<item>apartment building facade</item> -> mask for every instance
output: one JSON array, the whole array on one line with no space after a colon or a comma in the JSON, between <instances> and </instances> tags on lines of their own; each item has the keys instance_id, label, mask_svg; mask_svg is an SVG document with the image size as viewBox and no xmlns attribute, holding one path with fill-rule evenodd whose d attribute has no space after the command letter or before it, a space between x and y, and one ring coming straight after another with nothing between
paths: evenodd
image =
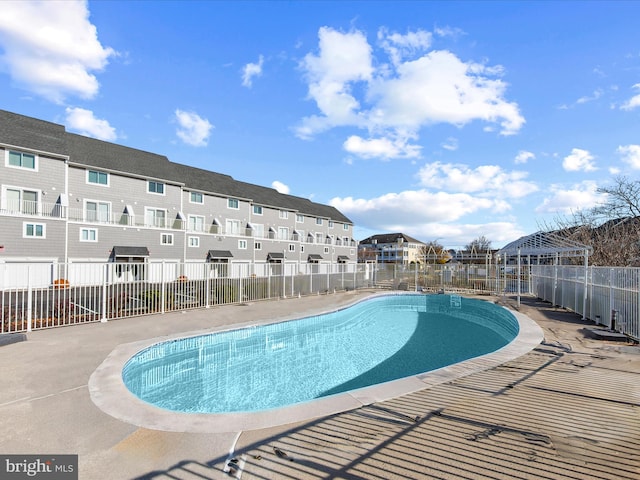
<instances>
[{"instance_id":1,"label":"apartment building facade","mask_svg":"<svg viewBox=\"0 0 640 480\"><path fill-rule=\"evenodd\" d=\"M360 241L358 245L358 255L360 263L392 263L405 265L416 264L424 263L424 248L426 244L414 238L402 233L391 233L389 234L376 234Z\"/></svg>"},{"instance_id":2,"label":"apartment building facade","mask_svg":"<svg viewBox=\"0 0 640 480\"><path fill-rule=\"evenodd\" d=\"M288 265L293 269L310 264L354 264L357 260L357 244L353 237L353 223L334 207L313 202L304 198L279 193L274 189L235 180L230 176L171 162L167 157L67 132L64 126L0 110L0 262L116 262L133 263L155 261L210 262L250 271L251 265Z\"/></svg>"}]
</instances>

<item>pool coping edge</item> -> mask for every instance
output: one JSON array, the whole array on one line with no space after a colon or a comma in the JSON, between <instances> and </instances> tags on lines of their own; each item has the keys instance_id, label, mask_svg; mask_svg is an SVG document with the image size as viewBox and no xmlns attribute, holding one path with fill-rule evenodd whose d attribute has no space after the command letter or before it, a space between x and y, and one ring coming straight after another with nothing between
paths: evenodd
<instances>
[{"instance_id":1,"label":"pool coping edge","mask_svg":"<svg viewBox=\"0 0 640 480\"><path fill-rule=\"evenodd\" d=\"M519 323L519 332L515 339L505 346L493 352L425 373L351 391L275 409L256 412L206 413L182 413L161 409L141 400L129 391L122 379L122 369L129 359L138 352L152 345L178 338L185 338L217 332L292 320L296 318L268 319L230 326L206 329L164 336L118 345L92 374L88 384L90 396L94 404L104 412L121 421L145 428L172 432L215 433L234 432L275 427L305 421L358 408L425 389L494 367L524 355L536 347L545 338L542 329L529 317L519 312L509 309ZM407 292L390 293L386 292L373 294L336 308L319 311L312 315L320 315L344 309L377 296L416 294Z\"/></svg>"}]
</instances>

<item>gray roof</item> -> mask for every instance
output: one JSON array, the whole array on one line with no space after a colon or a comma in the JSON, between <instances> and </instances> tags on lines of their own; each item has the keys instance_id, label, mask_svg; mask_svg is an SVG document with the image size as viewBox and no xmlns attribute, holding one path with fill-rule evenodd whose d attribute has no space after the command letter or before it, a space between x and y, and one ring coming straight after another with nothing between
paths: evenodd
<instances>
[{"instance_id":1,"label":"gray roof","mask_svg":"<svg viewBox=\"0 0 640 480\"><path fill-rule=\"evenodd\" d=\"M369 237L359 242L361 245L374 243L374 239L379 244L397 243L400 238L409 243L416 243L425 244L423 242L405 234L401 233L390 233L388 234L377 234Z\"/></svg>"},{"instance_id":2,"label":"gray roof","mask_svg":"<svg viewBox=\"0 0 640 480\"><path fill-rule=\"evenodd\" d=\"M149 251L147 247L143 246L114 246L111 255L114 257L142 257L149 256Z\"/></svg>"},{"instance_id":3,"label":"gray roof","mask_svg":"<svg viewBox=\"0 0 640 480\"><path fill-rule=\"evenodd\" d=\"M208 253L208 258L232 258L233 256L231 252L227 250L209 250Z\"/></svg>"},{"instance_id":4,"label":"gray roof","mask_svg":"<svg viewBox=\"0 0 640 480\"><path fill-rule=\"evenodd\" d=\"M313 202L305 198L282 194L274 189L236 180L231 176L172 162L165 156L144 151L67 132L64 126L9 112L0 109L0 142L18 147L39 150L69 157L70 163L130 175L161 180L167 183L180 185L191 190L249 200L256 204L273 207L345 223L352 224L351 220L334 207Z\"/></svg>"},{"instance_id":5,"label":"gray roof","mask_svg":"<svg viewBox=\"0 0 640 480\"><path fill-rule=\"evenodd\" d=\"M23 146L34 150L65 155L66 150L64 143L65 127L60 125L2 110L0 110L0 142L6 144L16 146Z\"/></svg>"},{"instance_id":6,"label":"gray roof","mask_svg":"<svg viewBox=\"0 0 640 480\"><path fill-rule=\"evenodd\" d=\"M164 180L170 183L179 183L175 178L173 166L166 156L159 155L71 133L65 133L65 139L66 147L71 163L85 166L89 166L112 171Z\"/></svg>"}]
</instances>

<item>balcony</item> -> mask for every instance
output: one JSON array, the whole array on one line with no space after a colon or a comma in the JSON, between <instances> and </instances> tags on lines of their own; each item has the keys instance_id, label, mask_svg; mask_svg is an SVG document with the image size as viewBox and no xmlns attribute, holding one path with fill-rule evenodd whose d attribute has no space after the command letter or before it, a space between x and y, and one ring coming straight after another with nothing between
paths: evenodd
<instances>
[{"instance_id":1,"label":"balcony","mask_svg":"<svg viewBox=\"0 0 640 480\"><path fill-rule=\"evenodd\" d=\"M355 240L345 240L340 238L320 237L291 233L285 238L280 238L277 231L271 230L266 232L247 227L243 228L232 228L228 230L223 226L215 224L189 224L188 220L183 220L178 217L170 218L154 215L130 215L127 211L116 213L110 210L88 210L81 208L70 208L62 205L58 202L52 203L33 201L24 201L8 200L3 198L0 204L0 216L41 217L45 218L66 219L73 222L142 228L181 230L193 233L197 233L234 236L306 243L356 247Z\"/></svg>"},{"instance_id":2,"label":"balcony","mask_svg":"<svg viewBox=\"0 0 640 480\"><path fill-rule=\"evenodd\" d=\"M3 199L2 203L2 208L0 208L0 215L15 216L35 216L51 218L65 218L67 208L58 203L50 203L34 201L18 200L11 200Z\"/></svg>"}]
</instances>

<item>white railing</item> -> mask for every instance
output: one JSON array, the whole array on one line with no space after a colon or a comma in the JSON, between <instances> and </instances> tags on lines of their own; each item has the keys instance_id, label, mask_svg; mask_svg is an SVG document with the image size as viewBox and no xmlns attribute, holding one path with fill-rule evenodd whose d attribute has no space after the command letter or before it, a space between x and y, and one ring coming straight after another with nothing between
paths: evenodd
<instances>
[{"instance_id":1,"label":"white railing","mask_svg":"<svg viewBox=\"0 0 640 480\"><path fill-rule=\"evenodd\" d=\"M44 328L103 321L140 315L208 307L216 305L318 294L373 286L373 271L353 264L311 265L301 270L298 266L287 264L266 264L252 270L261 271L262 275L251 273L248 265L201 263L140 263L4 264L0 264L0 280L11 278L14 285L0 289L0 333L24 332Z\"/></svg>"},{"instance_id":2,"label":"white railing","mask_svg":"<svg viewBox=\"0 0 640 480\"><path fill-rule=\"evenodd\" d=\"M640 269L624 267L590 267L586 269L582 266L549 266L532 266L532 286L531 293L544 300L573 311L590 320L625 334L637 340L640 340Z\"/></svg>"},{"instance_id":3,"label":"white railing","mask_svg":"<svg viewBox=\"0 0 640 480\"><path fill-rule=\"evenodd\" d=\"M357 242L351 238L349 242L336 238L331 241L327 240L319 242L314 238L307 237L303 238L297 234L289 234L286 238L282 238L275 232L270 231L259 233L250 228L234 229L214 224L209 225L193 224L179 218L159 217L140 215L132 215L120 212L87 210L82 208L69 208L57 203L52 203L29 201L20 201L0 199L0 215L39 217L66 219L73 222L143 228L182 230L190 233L223 235L298 242L303 243L319 243L326 245L357 247Z\"/></svg>"},{"instance_id":4,"label":"white railing","mask_svg":"<svg viewBox=\"0 0 640 480\"><path fill-rule=\"evenodd\" d=\"M139 315L287 297L292 297L372 287L427 292L447 291L501 295L529 294L576 312L597 323L610 327L635 339L640 339L640 268L626 268L555 266L523 266L519 275L515 266L457 264L405 266L398 264L205 263L148 262L144 263L33 263L29 264L11 263L0 264L0 333L27 331L34 329L123 318Z\"/></svg>"}]
</instances>

